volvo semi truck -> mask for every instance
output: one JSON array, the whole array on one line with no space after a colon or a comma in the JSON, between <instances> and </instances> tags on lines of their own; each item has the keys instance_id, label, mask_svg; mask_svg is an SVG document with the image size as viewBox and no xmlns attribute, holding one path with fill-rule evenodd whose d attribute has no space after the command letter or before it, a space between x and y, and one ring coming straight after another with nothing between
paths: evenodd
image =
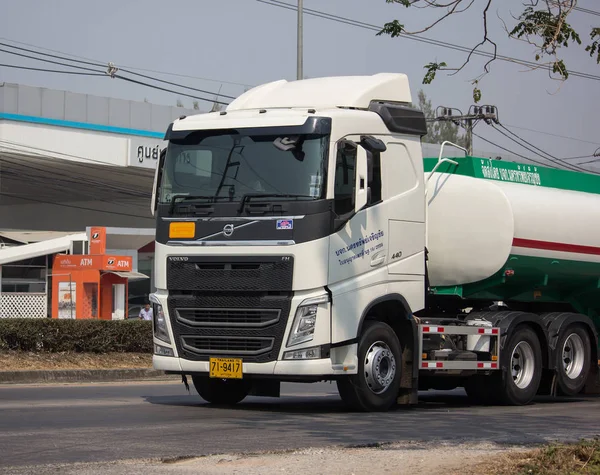
<instances>
[{"instance_id":1,"label":"volvo semi truck","mask_svg":"<svg viewBox=\"0 0 600 475\"><path fill-rule=\"evenodd\" d=\"M191 379L201 398L216 404L236 404L249 395L278 397L281 382L335 381L343 402L359 411L380 411L417 401L418 390L464 388L471 400L484 404L528 405L537 394L577 395L598 378L598 330L600 326L600 176L469 156L451 144L444 144L438 157L423 159L420 139L428 132L424 114L413 107L407 76L387 73L370 76L334 77L268 83L243 93L223 111L178 118L164 135L168 144L158 160L151 205L156 222L153 367Z\"/></svg>"}]
</instances>

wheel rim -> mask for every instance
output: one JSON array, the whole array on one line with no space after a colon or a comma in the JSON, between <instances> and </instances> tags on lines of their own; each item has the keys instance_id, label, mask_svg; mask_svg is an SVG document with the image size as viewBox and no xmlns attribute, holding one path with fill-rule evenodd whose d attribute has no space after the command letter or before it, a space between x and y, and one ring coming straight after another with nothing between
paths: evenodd
<instances>
[{"instance_id":1,"label":"wheel rim","mask_svg":"<svg viewBox=\"0 0 600 475\"><path fill-rule=\"evenodd\" d=\"M521 389L524 389L528 387L533 379L535 364L535 359L533 350L530 344L524 341L522 341L517 344L512 353L511 360L511 369L513 380L516 386Z\"/></svg>"},{"instance_id":2,"label":"wheel rim","mask_svg":"<svg viewBox=\"0 0 600 475\"><path fill-rule=\"evenodd\" d=\"M377 341L371 345L366 353L364 363L364 373L367 384L371 391L376 394L380 394L386 391L390 386L396 375L396 363L395 358L391 350L387 344L381 341Z\"/></svg>"},{"instance_id":3,"label":"wheel rim","mask_svg":"<svg viewBox=\"0 0 600 475\"><path fill-rule=\"evenodd\" d=\"M583 341L579 335L575 333L569 335L566 339L562 349L562 354L563 370L566 376L571 379L575 379L580 376L584 366L585 354Z\"/></svg>"}]
</instances>

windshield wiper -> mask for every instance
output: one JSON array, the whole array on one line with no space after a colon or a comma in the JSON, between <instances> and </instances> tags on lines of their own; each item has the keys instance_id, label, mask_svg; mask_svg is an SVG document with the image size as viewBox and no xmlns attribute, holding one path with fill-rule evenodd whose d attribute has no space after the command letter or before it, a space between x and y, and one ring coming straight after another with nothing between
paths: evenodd
<instances>
[{"instance_id":1,"label":"windshield wiper","mask_svg":"<svg viewBox=\"0 0 600 475\"><path fill-rule=\"evenodd\" d=\"M248 202L253 198L270 198L274 197L279 198L296 198L296 199L300 198L315 199L309 196L298 194L293 194L271 193L245 193L242 197L238 211L239 214L244 210L246 202Z\"/></svg>"},{"instance_id":2,"label":"windshield wiper","mask_svg":"<svg viewBox=\"0 0 600 475\"><path fill-rule=\"evenodd\" d=\"M175 194L171 199L170 207L169 210L169 214L173 214L175 206L178 202L183 202L187 201L200 200L204 199L210 202L214 202L218 199L224 199L227 197L219 197L212 195L193 195Z\"/></svg>"}]
</instances>

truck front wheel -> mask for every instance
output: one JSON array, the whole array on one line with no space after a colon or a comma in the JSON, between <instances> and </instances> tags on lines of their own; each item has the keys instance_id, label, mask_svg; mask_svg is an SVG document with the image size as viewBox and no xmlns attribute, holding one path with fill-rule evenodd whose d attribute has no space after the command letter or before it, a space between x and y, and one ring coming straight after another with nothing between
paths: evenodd
<instances>
[{"instance_id":1,"label":"truck front wheel","mask_svg":"<svg viewBox=\"0 0 600 475\"><path fill-rule=\"evenodd\" d=\"M205 376L192 376L194 386L199 395L205 400L210 403L216 404L233 405L238 403L244 399L248 394L250 390L250 386L247 380L232 380L216 379Z\"/></svg>"},{"instance_id":2,"label":"truck front wheel","mask_svg":"<svg viewBox=\"0 0 600 475\"><path fill-rule=\"evenodd\" d=\"M401 379L401 361L402 353L399 341L391 327L384 323L378 322L366 322L358 347L358 374L346 377L337 381L338 391L343 401L354 409L362 411L386 411L395 404L398 396Z\"/></svg>"}]
</instances>

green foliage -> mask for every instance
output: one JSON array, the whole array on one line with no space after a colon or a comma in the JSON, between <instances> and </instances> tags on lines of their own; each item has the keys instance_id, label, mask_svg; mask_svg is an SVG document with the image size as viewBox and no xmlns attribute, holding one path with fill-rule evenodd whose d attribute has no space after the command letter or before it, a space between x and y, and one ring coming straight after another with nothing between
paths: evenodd
<instances>
[{"instance_id":1,"label":"green foliage","mask_svg":"<svg viewBox=\"0 0 600 475\"><path fill-rule=\"evenodd\" d=\"M539 47L540 53L537 53L535 57L537 62L543 57L543 53L554 55L559 47L568 47L570 42L580 45L582 44L579 34L566 21L567 13L561 12L555 15L548 9L535 10L532 6L528 6L524 11L519 18L520 21L509 34L519 39L525 37L532 43L537 44L532 38L538 38L542 41ZM563 79L568 79L568 72L563 60L557 60L552 63L554 73L560 75Z\"/></svg>"},{"instance_id":2,"label":"green foliage","mask_svg":"<svg viewBox=\"0 0 600 475\"><path fill-rule=\"evenodd\" d=\"M385 23L383 29L376 34L377 37L383 34L387 34L394 38L402 35L404 31L404 25L399 23L398 20L394 20L391 22Z\"/></svg>"},{"instance_id":3,"label":"green foliage","mask_svg":"<svg viewBox=\"0 0 600 475\"><path fill-rule=\"evenodd\" d=\"M444 62L439 62L441 63L430 63L424 66L427 70L423 80L423 84L430 84L435 78L436 74L438 70L447 66L448 65Z\"/></svg>"},{"instance_id":4,"label":"green foliage","mask_svg":"<svg viewBox=\"0 0 600 475\"><path fill-rule=\"evenodd\" d=\"M428 143L440 144L446 141L451 141L451 142L461 146L466 146L466 137L459 133L459 127L449 121L427 121L428 134L422 139ZM423 111L424 114L427 119L431 119L435 118L435 112L431 102L427 97L423 90L420 90L418 96L418 108Z\"/></svg>"},{"instance_id":5,"label":"green foliage","mask_svg":"<svg viewBox=\"0 0 600 475\"><path fill-rule=\"evenodd\" d=\"M482 94L481 90L476 86L475 86L473 90L473 99L475 103L479 103L480 99L481 101Z\"/></svg>"},{"instance_id":6,"label":"green foliage","mask_svg":"<svg viewBox=\"0 0 600 475\"><path fill-rule=\"evenodd\" d=\"M79 352L98 353L121 352L151 353L153 348L152 335L152 323L148 321L136 320L113 321L93 320L29 319L6 318L0 320L0 350L17 350L35 352Z\"/></svg>"},{"instance_id":7,"label":"green foliage","mask_svg":"<svg viewBox=\"0 0 600 475\"><path fill-rule=\"evenodd\" d=\"M416 0L386 0L386 3L390 4L397 3L395 4L400 4L408 8Z\"/></svg>"},{"instance_id":8,"label":"green foliage","mask_svg":"<svg viewBox=\"0 0 600 475\"><path fill-rule=\"evenodd\" d=\"M590 36L592 43L586 47L586 51L591 55L589 56L593 58L595 54L597 55L596 60L597 63L600 64L600 28L593 28L590 34Z\"/></svg>"},{"instance_id":9,"label":"green foliage","mask_svg":"<svg viewBox=\"0 0 600 475\"><path fill-rule=\"evenodd\" d=\"M564 60L558 56L559 51L572 45L583 46L579 33L566 21L576 4L568 0L537 0L533 2L527 2L522 12L516 19L516 25L507 31L509 38L525 41L535 47L533 55L536 62L543 61L545 56L551 56L552 60L539 64L550 69L558 79L566 80L570 76ZM483 39L469 52L465 62L460 67L447 67L446 63L431 62L425 66L426 72L422 83L429 84L436 79L436 73L444 68L458 73L471 61L473 53L481 46L487 43L494 45L493 57L485 63L484 72L477 78L480 79L489 73L489 64L498 59L513 61L509 58L496 58L496 44L489 36L492 30L488 22L488 10L493 0L481 2L465 1L463 7L457 8L463 0L450 2L439 0L428 0L424 2L416 0L384 0L389 4L398 4L420 10L431 9L439 9L442 13L441 17L416 32L411 32L408 27L396 20L385 23L377 35L386 34L393 38L421 33L432 29L451 16L459 15L469 10L483 7L482 13ZM600 64L600 28L593 27L590 34L591 42L585 47L585 51ZM482 91L476 86L473 91L474 102L480 102ZM518 65L520 60L514 60ZM530 65L526 62L521 64Z\"/></svg>"}]
</instances>

